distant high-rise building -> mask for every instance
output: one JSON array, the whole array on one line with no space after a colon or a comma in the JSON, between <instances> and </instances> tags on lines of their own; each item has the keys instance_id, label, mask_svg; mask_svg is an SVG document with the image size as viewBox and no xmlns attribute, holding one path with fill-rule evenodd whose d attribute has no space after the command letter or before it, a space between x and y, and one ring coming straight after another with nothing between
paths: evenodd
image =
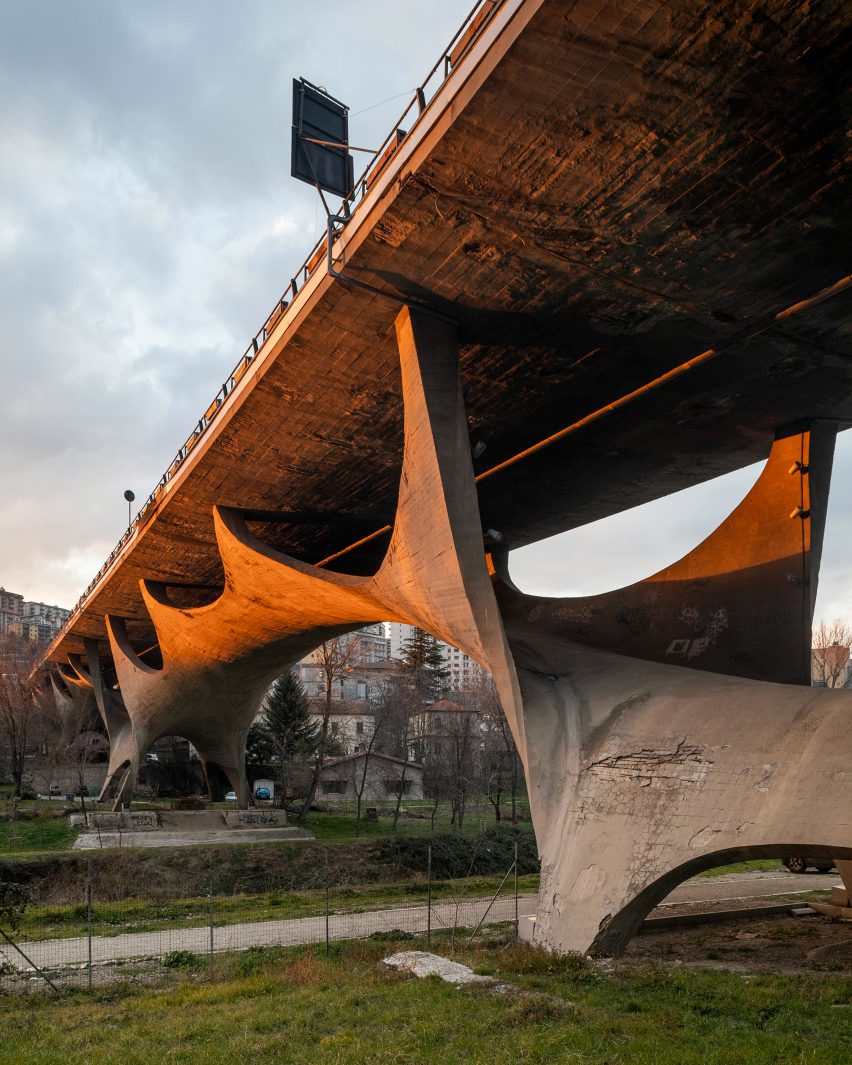
<instances>
[{"instance_id":1,"label":"distant high-rise building","mask_svg":"<svg viewBox=\"0 0 852 1065\"><path fill-rule=\"evenodd\" d=\"M487 676L486 672L480 665L459 649L440 640L436 640L438 647L442 654L449 677L449 687L458 690L473 686ZM404 655L407 642L413 637L415 626L405 623L389 622L389 630L390 658L401 659Z\"/></svg>"},{"instance_id":2,"label":"distant high-rise building","mask_svg":"<svg viewBox=\"0 0 852 1065\"><path fill-rule=\"evenodd\" d=\"M0 632L18 636L35 642L50 643L61 628L70 611L64 608L44 603L27 601L21 594L8 591L0 586Z\"/></svg>"},{"instance_id":3,"label":"distant high-rise building","mask_svg":"<svg viewBox=\"0 0 852 1065\"><path fill-rule=\"evenodd\" d=\"M0 586L0 633L15 633L23 614L23 596L17 593L10 592Z\"/></svg>"},{"instance_id":4,"label":"distant high-rise building","mask_svg":"<svg viewBox=\"0 0 852 1065\"><path fill-rule=\"evenodd\" d=\"M332 698L339 700L369 700L372 686L392 668L388 658L389 642L382 623L366 626L340 638L346 649L345 665L334 679ZM323 689L326 681L321 646L304 658L294 667L309 695L314 695Z\"/></svg>"}]
</instances>

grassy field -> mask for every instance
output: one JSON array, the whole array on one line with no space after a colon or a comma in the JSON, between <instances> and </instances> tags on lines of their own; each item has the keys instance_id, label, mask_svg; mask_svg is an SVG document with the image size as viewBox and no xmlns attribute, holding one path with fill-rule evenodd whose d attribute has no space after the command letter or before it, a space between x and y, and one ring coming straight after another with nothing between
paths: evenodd
<instances>
[{"instance_id":1,"label":"grassy field","mask_svg":"<svg viewBox=\"0 0 852 1065\"><path fill-rule=\"evenodd\" d=\"M480 988L461 990L433 979L418 981L385 971L380 958L409 944L373 942L337 945L329 958L311 949L256 950L217 959L218 981L202 984L201 961L181 956L167 981L155 987L123 987L55 999L50 995L0 997L0 1065L90 1065L148 1065L153 1062L243 1064L247 1062L445 1065L587 1062L603 1065L786 1065L846 1065L852 1054L849 1025L852 981L840 977L742 976L733 973L650 963L621 963L609 972L577 957L555 958L520 944L483 943L473 951L455 955L481 972L515 984L523 992L503 996Z\"/></svg>"},{"instance_id":2,"label":"grassy field","mask_svg":"<svg viewBox=\"0 0 852 1065\"><path fill-rule=\"evenodd\" d=\"M743 872L774 871L785 871L779 858L771 858L769 859L759 859L734 863L730 865L716 867L702 872L697 875L704 877L711 877Z\"/></svg>"},{"instance_id":3,"label":"grassy field","mask_svg":"<svg viewBox=\"0 0 852 1065\"><path fill-rule=\"evenodd\" d=\"M6 856L61 852L69 849L80 830L71 828L68 818L40 814L30 819L20 819L13 821L0 820L0 856Z\"/></svg>"},{"instance_id":4,"label":"grassy field","mask_svg":"<svg viewBox=\"0 0 852 1065\"><path fill-rule=\"evenodd\" d=\"M72 829L67 819L43 814L32 819L12 822L0 821L0 857L30 856L69 851L78 833L78 829ZM392 836L391 821L361 822L360 836L356 837L354 816L342 814L327 814L315 813L308 816L306 827L322 842L344 842L358 838L365 840ZM711 877L739 872L782 870L778 859L760 859L706 870L700 876ZM429 835L430 822L416 819L407 819L399 821L397 835L405 837ZM471 835L479 833L479 821L470 821ZM447 830L447 818L435 823L436 830Z\"/></svg>"}]
</instances>

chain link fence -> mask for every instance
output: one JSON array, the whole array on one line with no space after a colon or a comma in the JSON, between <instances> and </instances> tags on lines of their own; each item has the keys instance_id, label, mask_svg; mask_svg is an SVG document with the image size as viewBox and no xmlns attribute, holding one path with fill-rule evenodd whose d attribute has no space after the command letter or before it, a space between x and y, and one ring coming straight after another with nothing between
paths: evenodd
<instances>
[{"instance_id":1,"label":"chain link fence","mask_svg":"<svg viewBox=\"0 0 852 1065\"><path fill-rule=\"evenodd\" d=\"M387 883L350 884L335 863L341 859L332 847L318 848L311 874L297 890L279 886L286 876L272 877L268 870L248 871L236 878L222 875L213 851L206 858L206 869L194 878L192 894L183 893L173 884L163 891L162 884L132 884L133 897L119 897L100 881L93 859L81 863L80 874L63 885L61 902L52 902L35 888L0 882L0 991L90 989L120 981L153 982L169 968L186 968L215 976L218 955L259 948L317 945L329 952L336 941L358 939L416 939L425 950L436 938L452 947L498 923L517 936L519 913L535 898L533 877L519 877L518 837L508 867L497 873L437 878L432 870L447 870L438 843L437 862L431 841L423 843L421 869L414 869L409 879ZM472 855L468 874L477 868L476 856L490 847L492 837L469 837L463 842ZM203 857L193 855L196 871Z\"/></svg>"}]
</instances>

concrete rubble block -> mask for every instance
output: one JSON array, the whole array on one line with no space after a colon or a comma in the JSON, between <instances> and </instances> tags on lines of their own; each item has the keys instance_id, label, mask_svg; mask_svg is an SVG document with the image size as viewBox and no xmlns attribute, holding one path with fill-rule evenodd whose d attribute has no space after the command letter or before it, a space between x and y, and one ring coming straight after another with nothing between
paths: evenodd
<instances>
[{"instance_id":1,"label":"concrete rubble block","mask_svg":"<svg viewBox=\"0 0 852 1065\"><path fill-rule=\"evenodd\" d=\"M458 985L480 984L491 985L495 983L492 978L475 974L469 967L434 954L422 951L402 951L383 959L383 964L389 968L409 973L419 979L435 976L446 982Z\"/></svg>"},{"instance_id":2,"label":"concrete rubble block","mask_svg":"<svg viewBox=\"0 0 852 1065\"><path fill-rule=\"evenodd\" d=\"M89 811L85 814L72 815L70 823L74 826L84 826L92 830L101 829L109 831L125 830L135 832L146 832L155 831L160 828L160 819L156 811L122 811L118 812L98 811Z\"/></svg>"}]
</instances>

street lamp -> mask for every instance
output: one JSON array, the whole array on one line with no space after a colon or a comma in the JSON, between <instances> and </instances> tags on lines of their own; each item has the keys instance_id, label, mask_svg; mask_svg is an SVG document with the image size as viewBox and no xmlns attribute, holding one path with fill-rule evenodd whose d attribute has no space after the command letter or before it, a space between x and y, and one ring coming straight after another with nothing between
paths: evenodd
<instances>
[{"instance_id":1,"label":"street lamp","mask_svg":"<svg viewBox=\"0 0 852 1065\"><path fill-rule=\"evenodd\" d=\"M131 526L131 505L135 499L135 495L133 491L128 489L124 493L124 498L127 502L128 506L128 531Z\"/></svg>"}]
</instances>

